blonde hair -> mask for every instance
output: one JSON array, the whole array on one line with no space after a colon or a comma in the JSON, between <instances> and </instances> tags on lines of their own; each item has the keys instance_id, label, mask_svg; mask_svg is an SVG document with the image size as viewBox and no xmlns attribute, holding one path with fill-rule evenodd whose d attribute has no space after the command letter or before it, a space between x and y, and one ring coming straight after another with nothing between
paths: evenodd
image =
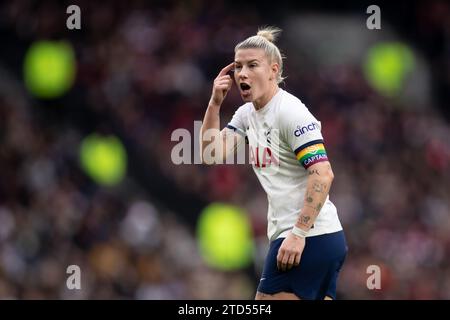
<instances>
[{"instance_id":1,"label":"blonde hair","mask_svg":"<svg viewBox=\"0 0 450 320\"><path fill-rule=\"evenodd\" d=\"M245 40L237 44L235 48L235 53L240 49L247 49L254 48L263 49L271 64L274 60L279 66L279 71L276 79L278 84L282 82L285 78L282 77L283 67L283 58L278 47L274 43L278 37L282 30L280 28L268 26L269 27L259 28L257 34L248 38Z\"/></svg>"}]
</instances>

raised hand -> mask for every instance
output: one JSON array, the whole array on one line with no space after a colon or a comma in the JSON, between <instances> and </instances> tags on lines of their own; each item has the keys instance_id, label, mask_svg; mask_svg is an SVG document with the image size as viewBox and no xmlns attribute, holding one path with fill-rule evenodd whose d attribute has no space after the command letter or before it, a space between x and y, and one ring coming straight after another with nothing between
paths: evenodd
<instances>
[{"instance_id":1,"label":"raised hand","mask_svg":"<svg viewBox=\"0 0 450 320\"><path fill-rule=\"evenodd\" d=\"M231 88L233 80L227 73L234 68L235 63L233 62L228 65L222 69L214 81L212 93L210 103L216 106L220 106L223 102L228 92Z\"/></svg>"}]
</instances>

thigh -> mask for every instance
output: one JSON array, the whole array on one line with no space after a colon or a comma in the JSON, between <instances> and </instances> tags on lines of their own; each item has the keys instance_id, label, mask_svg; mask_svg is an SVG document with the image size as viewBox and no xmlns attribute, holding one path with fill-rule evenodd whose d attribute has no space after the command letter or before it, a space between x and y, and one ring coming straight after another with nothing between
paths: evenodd
<instances>
[{"instance_id":1,"label":"thigh","mask_svg":"<svg viewBox=\"0 0 450 320\"><path fill-rule=\"evenodd\" d=\"M305 248L302 254L300 265L288 271L284 272L278 270L276 257L281 244L284 239L280 238L272 242L268 252L260 282L258 287L259 297L273 298L275 294L289 294L301 299L323 299L328 292L332 298L335 298L333 287L338 272L337 265L341 258L342 253L346 252L345 243L343 245L341 235L335 233L306 238Z\"/></svg>"},{"instance_id":2,"label":"thigh","mask_svg":"<svg viewBox=\"0 0 450 320\"><path fill-rule=\"evenodd\" d=\"M312 290L311 293L315 299L321 300L328 296L333 299L336 299L336 291L338 276L345 259L347 252L347 247L343 231L310 238L310 250L306 253L312 256L305 260L311 263L308 267L316 269L308 273L313 274L315 271L315 276L311 276L311 285L308 287Z\"/></svg>"},{"instance_id":3,"label":"thigh","mask_svg":"<svg viewBox=\"0 0 450 320\"><path fill-rule=\"evenodd\" d=\"M284 238L280 238L270 243L269 250L266 257L263 270L257 291L262 294L268 295L272 295L281 292L288 292L289 290L292 292L289 288L289 284L290 280L287 272L282 272L277 269L277 257L278 251Z\"/></svg>"},{"instance_id":4,"label":"thigh","mask_svg":"<svg viewBox=\"0 0 450 320\"><path fill-rule=\"evenodd\" d=\"M337 283L339 274L346 257L346 252L345 252L340 259L337 260L335 265L330 269L329 273L329 277L325 283L324 282L323 291L323 295L331 298L334 300L336 299Z\"/></svg>"}]
</instances>

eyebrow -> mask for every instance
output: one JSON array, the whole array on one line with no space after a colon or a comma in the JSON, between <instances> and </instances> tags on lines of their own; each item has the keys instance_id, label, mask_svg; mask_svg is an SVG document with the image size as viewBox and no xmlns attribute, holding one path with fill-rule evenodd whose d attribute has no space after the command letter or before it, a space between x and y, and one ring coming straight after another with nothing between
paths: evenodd
<instances>
[{"instance_id":1,"label":"eyebrow","mask_svg":"<svg viewBox=\"0 0 450 320\"><path fill-rule=\"evenodd\" d=\"M259 60L257 59L253 59L251 60L250 60L246 63L259 62ZM236 59L235 63L243 63L241 61L237 61Z\"/></svg>"}]
</instances>

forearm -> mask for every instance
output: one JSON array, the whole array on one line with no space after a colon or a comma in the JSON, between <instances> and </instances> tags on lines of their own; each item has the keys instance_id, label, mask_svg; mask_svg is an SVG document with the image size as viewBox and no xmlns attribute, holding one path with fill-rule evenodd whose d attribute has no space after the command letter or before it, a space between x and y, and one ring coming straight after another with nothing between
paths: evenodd
<instances>
[{"instance_id":1,"label":"forearm","mask_svg":"<svg viewBox=\"0 0 450 320\"><path fill-rule=\"evenodd\" d=\"M201 131L205 131L209 129L215 129L220 130L220 106L219 106L209 103L204 117L203 122L201 129Z\"/></svg>"},{"instance_id":2,"label":"forearm","mask_svg":"<svg viewBox=\"0 0 450 320\"><path fill-rule=\"evenodd\" d=\"M200 156L203 162L205 162L203 157L205 150L211 143L214 150L207 161L209 163L214 163L209 161L214 159L212 158L221 158L221 155L214 154L218 147L222 150L223 148L222 138L220 132L220 108L225 98L233 83L231 77L227 73L231 71L235 64L233 61L230 64L223 68L215 79L211 96L204 118L200 133L200 146L201 152ZM220 150L218 153L222 153Z\"/></svg>"},{"instance_id":3,"label":"forearm","mask_svg":"<svg viewBox=\"0 0 450 320\"><path fill-rule=\"evenodd\" d=\"M295 226L305 231L308 231L314 223L327 198L334 177L331 166L328 162L326 164L319 166L314 166L308 169L308 175L307 186L303 205Z\"/></svg>"},{"instance_id":4,"label":"forearm","mask_svg":"<svg viewBox=\"0 0 450 320\"><path fill-rule=\"evenodd\" d=\"M204 152L206 147L211 143L218 143L220 139L216 139L217 134L220 130L220 106L214 105L210 103L206 111L200 131L200 144L201 158L203 159ZM208 132L208 134L204 133Z\"/></svg>"}]
</instances>

